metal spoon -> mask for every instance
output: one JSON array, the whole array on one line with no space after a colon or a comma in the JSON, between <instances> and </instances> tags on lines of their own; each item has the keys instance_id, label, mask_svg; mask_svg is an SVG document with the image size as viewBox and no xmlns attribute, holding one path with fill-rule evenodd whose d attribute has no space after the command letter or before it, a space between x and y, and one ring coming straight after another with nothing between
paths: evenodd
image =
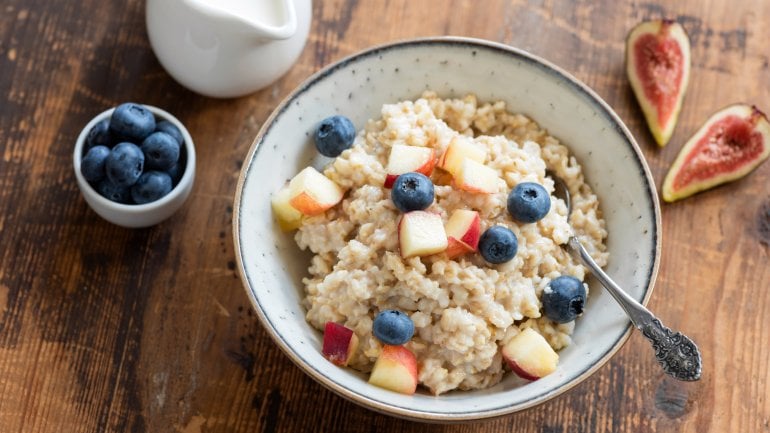
<instances>
[{"instance_id":1,"label":"metal spoon","mask_svg":"<svg viewBox=\"0 0 770 433\"><path fill-rule=\"evenodd\" d=\"M573 232L568 241L567 245L570 250L578 255L581 261L608 291L628 315L631 321L652 344L656 359L666 373L680 380L687 381L695 381L701 377L702 363L701 355L697 346L690 338L679 332L675 332L663 325L660 320L647 309L621 289L594 261ZM549 170L546 174L554 180L555 184L554 196L564 199L568 209L568 220L571 213L570 193L563 180Z\"/></svg>"}]
</instances>

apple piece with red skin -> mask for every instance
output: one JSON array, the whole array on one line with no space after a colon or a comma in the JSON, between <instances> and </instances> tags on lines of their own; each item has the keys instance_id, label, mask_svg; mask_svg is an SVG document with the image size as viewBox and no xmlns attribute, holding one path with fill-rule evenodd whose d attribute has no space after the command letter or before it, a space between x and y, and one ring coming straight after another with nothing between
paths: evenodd
<instances>
[{"instance_id":1,"label":"apple piece with red skin","mask_svg":"<svg viewBox=\"0 0 770 433\"><path fill-rule=\"evenodd\" d=\"M426 211L411 211L402 215L398 225L398 233L401 258L407 258L418 256L425 256L438 253L444 251L447 247L448 243L446 234L442 220L440 215Z\"/></svg>"},{"instance_id":2,"label":"apple piece with red skin","mask_svg":"<svg viewBox=\"0 0 770 433\"><path fill-rule=\"evenodd\" d=\"M459 171L454 175L453 182L455 188L468 192L489 194L498 192L500 178L497 171L483 164L471 159L466 158L462 161Z\"/></svg>"},{"instance_id":3,"label":"apple piece with red skin","mask_svg":"<svg viewBox=\"0 0 770 433\"><path fill-rule=\"evenodd\" d=\"M445 227L448 243L446 253L449 258L453 258L468 253L477 251L479 239L481 235L480 222L480 217L477 211L462 209L457 209L451 215Z\"/></svg>"},{"instance_id":4,"label":"apple piece with red skin","mask_svg":"<svg viewBox=\"0 0 770 433\"><path fill-rule=\"evenodd\" d=\"M346 366L359 346L359 339L355 333L350 329L338 323L329 321L325 326L322 351L323 356L333 363L340 366Z\"/></svg>"},{"instance_id":5,"label":"apple piece with red skin","mask_svg":"<svg viewBox=\"0 0 770 433\"><path fill-rule=\"evenodd\" d=\"M518 376L531 381L537 380L555 371L558 363L559 356L548 343L542 335L530 328L526 328L520 333L515 336L506 344L502 347L502 356L508 365Z\"/></svg>"},{"instance_id":6,"label":"apple piece with red skin","mask_svg":"<svg viewBox=\"0 0 770 433\"><path fill-rule=\"evenodd\" d=\"M399 175L410 172L417 172L423 174L428 177L432 175L436 162L435 152L434 148L416 146L402 145L396 145L392 146L386 170L386 178L384 184L384 188L391 188L393 184Z\"/></svg>"},{"instance_id":7,"label":"apple piece with red skin","mask_svg":"<svg viewBox=\"0 0 770 433\"><path fill-rule=\"evenodd\" d=\"M415 355L404 346L383 345L381 352L374 365L369 378L368 382L379 387L387 389L404 394L410 395L415 393L418 381L418 365Z\"/></svg>"},{"instance_id":8,"label":"apple piece with red skin","mask_svg":"<svg viewBox=\"0 0 770 433\"><path fill-rule=\"evenodd\" d=\"M448 243L447 247L445 251L449 259L451 259L476 251L471 247L463 242L453 237L448 237Z\"/></svg>"},{"instance_id":9,"label":"apple piece with red skin","mask_svg":"<svg viewBox=\"0 0 770 433\"><path fill-rule=\"evenodd\" d=\"M477 162L481 164L485 162L487 155L487 150L472 143L468 137L459 136L452 139L452 140L442 155L438 163L438 167L450 173L455 177L459 173L462 164L465 159L469 159Z\"/></svg>"},{"instance_id":10,"label":"apple piece with red skin","mask_svg":"<svg viewBox=\"0 0 770 433\"><path fill-rule=\"evenodd\" d=\"M312 167L306 167L295 176L289 183L289 204L303 214L309 216L321 214L341 201L344 195L344 191L334 182L322 174Z\"/></svg>"}]
</instances>

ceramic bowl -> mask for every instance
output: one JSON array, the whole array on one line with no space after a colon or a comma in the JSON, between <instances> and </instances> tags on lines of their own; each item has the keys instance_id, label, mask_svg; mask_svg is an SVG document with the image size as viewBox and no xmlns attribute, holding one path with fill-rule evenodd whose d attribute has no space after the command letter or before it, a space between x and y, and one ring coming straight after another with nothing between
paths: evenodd
<instances>
[{"instance_id":1,"label":"ceramic bowl","mask_svg":"<svg viewBox=\"0 0 770 433\"><path fill-rule=\"evenodd\" d=\"M587 180L600 199L609 234L607 244L611 257L605 271L636 299L645 304L651 293L658 268L661 230L659 206L651 175L637 144L622 121L596 93L557 66L518 49L496 43L462 38L432 38L399 42L366 50L326 67L305 81L278 106L257 135L243 166L235 198L234 236L238 266L247 292L263 324L276 343L303 371L337 394L370 409L405 418L435 422L471 421L504 415L540 404L570 389L599 369L624 343L632 330L628 319L606 291L593 281L584 315L578 318L572 344L560 352L558 371L534 382L525 382L509 374L498 384L486 390L452 392L436 397L420 391L411 396L394 393L368 384L366 375L333 365L321 356L322 334L304 320L302 277L306 275L310 259L296 247L292 234L281 233L271 215L270 194L308 164L320 168L331 160L318 156L312 141L313 128L323 118L336 113L347 115L360 130L368 119L379 117L382 104L417 98L428 88L445 97L475 93L481 101L505 100L510 111L527 114L566 145L582 165Z\"/></svg>"},{"instance_id":2,"label":"ceramic bowl","mask_svg":"<svg viewBox=\"0 0 770 433\"><path fill-rule=\"evenodd\" d=\"M85 140L88 133L98 122L111 116L114 108L109 109L95 116L83 129L77 138L73 154L73 166L79 188L86 202L102 218L114 224L129 228L139 228L151 226L159 223L173 215L184 203L192 190L195 176L196 164L196 155L193 140L185 126L175 117L169 113L159 108L144 104L159 120L168 120L178 128L184 137L184 147L186 155L185 171L176 186L165 196L156 201L140 205L134 204L124 204L113 202L102 196L86 181L81 172L81 162Z\"/></svg>"}]
</instances>

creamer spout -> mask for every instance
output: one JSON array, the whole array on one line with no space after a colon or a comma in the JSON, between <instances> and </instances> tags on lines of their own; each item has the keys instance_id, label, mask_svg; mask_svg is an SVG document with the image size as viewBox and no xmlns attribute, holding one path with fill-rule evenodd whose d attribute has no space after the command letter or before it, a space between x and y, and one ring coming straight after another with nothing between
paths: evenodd
<instances>
[{"instance_id":1,"label":"creamer spout","mask_svg":"<svg viewBox=\"0 0 770 433\"><path fill-rule=\"evenodd\" d=\"M258 39L280 40L287 39L294 35L297 30L297 18L293 0L182 0L185 4L214 19L224 20L228 25L239 26L243 27L245 31L252 34Z\"/></svg>"}]
</instances>

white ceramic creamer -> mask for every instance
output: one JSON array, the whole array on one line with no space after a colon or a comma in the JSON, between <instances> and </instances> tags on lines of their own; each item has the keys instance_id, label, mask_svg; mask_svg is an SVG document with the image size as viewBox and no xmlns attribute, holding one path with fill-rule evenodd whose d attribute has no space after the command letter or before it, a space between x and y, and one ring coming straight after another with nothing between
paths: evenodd
<instances>
[{"instance_id":1,"label":"white ceramic creamer","mask_svg":"<svg viewBox=\"0 0 770 433\"><path fill-rule=\"evenodd\" d=\"M311 17L311 0L146 0L146 24L150 43L161 64L173 78L186 87L203 95L222 98L242 96L263 88L277 79L289 69L301 53L308 35Z\"/></svg>"}]
</instances>

